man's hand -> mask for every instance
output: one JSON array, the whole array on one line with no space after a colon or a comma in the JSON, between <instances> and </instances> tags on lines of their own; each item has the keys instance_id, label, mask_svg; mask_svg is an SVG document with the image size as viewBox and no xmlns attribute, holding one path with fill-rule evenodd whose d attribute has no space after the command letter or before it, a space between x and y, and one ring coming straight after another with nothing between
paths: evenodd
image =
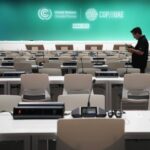
<instances>
[{"instance_id":1,"label":"man's hand","mask_svg":"<svg viewBox=\"0 0 150 150\"><path fill-rule=\"evenodd\" d=\"M134 53L141 56L142 55L145 53L139 50L135 50L134 48L127 48L128 52L133 53Z\"/></svg>"},{"instance_id":2,"label":"man's hand","mask_svg":"<svg viewBox=\"0 0 150 150\"><path fill-rule=\"evenodd\" d=\"M134 51L134 49L133 48L129 48L128 46L127 50L128 52L133 53Z\"/></svg>"}]
</instances>

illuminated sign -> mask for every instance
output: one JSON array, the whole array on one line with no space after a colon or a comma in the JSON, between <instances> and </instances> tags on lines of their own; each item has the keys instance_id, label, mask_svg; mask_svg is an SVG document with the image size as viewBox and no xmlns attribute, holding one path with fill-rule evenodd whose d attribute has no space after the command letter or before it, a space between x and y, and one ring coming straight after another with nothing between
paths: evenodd
<instances>
[{"instance_id":1,"label":"illuminated sign","mask_svg":"<svg viewBox=\"0 0 150 150\"><path fill-rule=\"evenodd\" d=\"M91 21L95 21L98 17L98 13L96 9L92 8L88 9L85 13L85 17L86 15L87 20Z\"/></svg>"},{"instance_id":2,"label":"illuminated sign","mask_svg":"<svg viewBox=\"0 0 150 150\"><path fill-rule=\"evenodd\" d=\"M38 17L42 20L50 20L52 17L52 13L51 9L43 8L42 8L38 10Z\"/></svg>"},{"instance_id":3,"label":"illuminated sign","mask_svg":"<svg viewBox=\"0 0 150 150\"><path fill-rule=\"evenodd\" d=\"M90 28L90 24L88 23L73 23L72 26L73 29L89 29Z\"/></svg>"}]
</instances>

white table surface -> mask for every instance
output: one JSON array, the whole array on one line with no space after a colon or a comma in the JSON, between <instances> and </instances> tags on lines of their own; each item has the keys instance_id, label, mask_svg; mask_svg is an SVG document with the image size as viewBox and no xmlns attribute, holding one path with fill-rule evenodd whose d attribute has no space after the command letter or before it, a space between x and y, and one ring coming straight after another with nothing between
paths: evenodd
<instances>
[{"instance_id":1,"label":"white table surface","mask_svg":"<svg viewBox=\"0 0 150 150\"><path fill-rule=\"evenodd\" d=\"M100 81L104 81L117 82L123 82L124 80L124 78L120 77L106 77L108 78L102 77L94 77L92 78L96 80L96 82ZM49 76L49 79L50 83L53 82L64 82L64 76ZM9 82L14 82L12 81L16 82L20 82L21 80L21 78L0 78L0 82L4 82L2 81Z\"/></svg>"},{"instance_id":2,"label":"white table surface","mask_svg":"<svg viewBox=\"0 0 150 150\"><path fill-rule=\"evenodd\" d=\"M39 134L43 135L48 134L55 135L57 132L57 120L55 119L30 119L18 120L14 120L10 113L5 113L7 112L3 113L0 113L0 135L5 135L10 134L8 135L17 134L31 134L29 135ZM124 113L123 115L123 119L125 119L125 135L126 139L150 139L150 111L126 111L125 115ZM71 116L67 116L64 118L71 118Z\"/></svg>"}]
</instances>

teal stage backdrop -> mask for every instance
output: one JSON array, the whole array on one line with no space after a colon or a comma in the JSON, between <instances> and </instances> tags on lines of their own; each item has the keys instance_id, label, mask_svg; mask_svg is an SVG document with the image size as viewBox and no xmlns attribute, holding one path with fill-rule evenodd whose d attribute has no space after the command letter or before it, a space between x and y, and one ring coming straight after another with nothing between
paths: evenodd
<instances>
[{"instance_id":1,"label":"teal stage backdrop","mask_svg":"<svg viewBox=\"0 0 150 150\"><path fill-rule=\"evenodd\" d=\"M104 40L134 40L130 33L131 29L136 26L140 26L149 39L150 35L150 0L0 0L0 40L80 40L78 41L89 40L95 41Z\"/></svg>"}]
</instances>

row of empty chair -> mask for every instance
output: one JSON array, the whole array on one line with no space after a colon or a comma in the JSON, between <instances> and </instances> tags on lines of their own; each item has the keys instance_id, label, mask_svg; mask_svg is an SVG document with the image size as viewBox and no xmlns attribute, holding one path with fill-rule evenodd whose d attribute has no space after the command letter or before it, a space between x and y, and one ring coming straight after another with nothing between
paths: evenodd
<instances>
[{"instance_id":1,"label":"row of empty chair","mask_svg":"<svg viewBox=\"0 0 150 150\"><path fill-rule=\"evenodd\" d=\"M150 79L150 74L144 74L136 73L134 74L129 74L125 75L123 87L121 104L120 105L127 109L131 108L132 109L137 109L139 106L139 109L143 108L148 110L149 106L149 99ZM47 74L25 74L21 75L21 95L22 101L29 101L27 102L34 101L51 101L48 76ZM69 104L69 100L65 100L68 102L68 107L72 105L77 104L79 105L87 103L87 99L86 102L84 99L82 102L82 98L85 99L90 92L93 85L92 82L92 75L88 74L67 74L66 76L65 74L64 84L64 88L63 95L66 96L71 95L75 97L75 99L70 97L70 102ZM97 96L97 99L101 100L101 104L99 102L99 107L100 105L103 107L105 106L104 100L106 96ZM58 98L58 100L62 100L62 98ZM98 104L98 102L95 101L95 104ZM75 94L81 94L78 96ZM82 95L82 94L86 94L86 96ZM81 97L81 100L79 100L79 97ZM74 100L72 101L71 101L72 98ZM92 94L94 94L93 91ZM144 107L141 106L143 105ZM133 104L133 108L132 107Z\"/></svg>"},{"instance_id":2,"label":"row of empty chair","mask_svg":"<svg viewBox=\"0 0 150 150\"><path fill-rule=\"evenodd\" d=\"M40 51L6 51L0 52L0 58L13 58L17 61L21 60L22 59L26 59L31 58L29 59L41 58L39 57L44 58L42 57L46 58L45 61L48 58L53 57L51 58L62 57L62 58L65 57L68 59L69 56L73 58L75 58L80 57L78 58L92 56L104 58L111 58L109 59L116 58L114 59L121 58L119 59L127 58L125 57L132 55L125 50L117 51L95 51L97 50L89 51L58 51L42 51L38 50Z\"/></svg>"},{"instance_id":3,"label":"row of empty chair","mask_svg":"<svg viewBox=\"0 0 150 150\"><path fill-rule=\"evenodd\" d=\"M122 119L109 119L103 118L105 119L90 118L87 118L83 119L62 119L58 121L57 130L57 137L56 150L83 150L125 150L125 121Z\"/></svg>"},{"instance_id":4,"label":"row of empty chair","mask_svg":"<svg viewBox=\"0 0 150 150\"><path fill-rule=\"evenodd\" d=\"M122 68L123 67L124 67L125 62L121 61L119 61L123 59L124 58L119 56L123 55L125 59L125 55L120 53L119 54L115 54L116 56L109 55L109 53L98 53L96 52L94 53L96 58L103 58L103 60L93 60L93 57L89 56L90 53L79 52L75 53L77 56L74 55L74 53L61 52L59 56L55 57L50 57L53 59L49 59L49 57L47 57L48 54L41 53L45 55L46 56L36 57L34 61L34 59L26 59L26 61L25 61L23 56L19 58L14 58L14 60L13 60L15 65L14 65L17 71L19 70L29 73L31 72L31 66L28 66L30 65L26 63L29 63L32 65L43 65L43 68L40 68L39 71L41 73L47 73L50 75L64 75L64 74L61 69L63 68L64 71L63 63L75 61L78 64L75 66L69 66L68 65L68 69L72 68L76 71L72 71L74 72L81 73L86 72L84 73L89 73L93 75L95 75L95 72L99 70L100 70L100 66L95 66L94 64L96 63L100 65L105 64L106 64L106 66L103 68L107 68L107 65L110 70L116 69L116 67ZM21 63L25 63L23 67L23 64L21 66ZM15 60L18 59L18 61ZM117 64L118 66L115 65ZM65 67L66 68L67 70L67 67ZM68 72L70 73L69 70ZM120 73L119 70L118 72ZM5 57L4 59L6 59ZM83 69L84 67L84 71ZM115 64L112 64L113 63ZM121 73L122 75L122 72Z\"/></svg>"},{"instance_id":5,"label":"row of empty chair","mask_svg":"<svg viewBox=\"0 0 150 150\"><path fill-rule=\"evenodd\" d=\"M7 62L9 63L12 61L14 68L15 69L18 71L24 71L28 73L31 73L32 71L32 66L36 66L36 64L40 66L39 72L42 73L47 73L50 75L62 75L62 70L61 72L62 67L64 70L64 67L69 69L72 68L78 73L82 73L84 71L85 73L89 73L93 75L95 75L95 72L99 70L104 67L104 68L108 68L110 70L115 70L122 76L123 73L128 72L139 72L139 70L137 69L122 69L125 68L131 68L131 66L129 66L129 67L125 65L127 63L124 61L118 60L114 60L114 59L110 61L106 60L95 60L93 61L91 57L86 57L86 59L78 60L72 60L70 56L70 58L68 57L69 59L64 58L64 61L57 59L59 60L51 60L44 58L37 58L38 62L35 61L37 60L28 60L24 61L24 60L17 62L13 62L13 60ZM7 66L1 66L0 71L1 72L2 72L4 68L4 72L7 68ZM70 63L70 65L64 66L65 63ZM41 66L41 62L42 62L42 65L44 66ZM11 66L12 68L13 68L13 66ZM39 68L38 66L36 67ZM9 65L8 67L10 67ZM11 70L13 71L15 70ZM90 59L87 59L88 58Z\"/></svg>"}]
</instances>

